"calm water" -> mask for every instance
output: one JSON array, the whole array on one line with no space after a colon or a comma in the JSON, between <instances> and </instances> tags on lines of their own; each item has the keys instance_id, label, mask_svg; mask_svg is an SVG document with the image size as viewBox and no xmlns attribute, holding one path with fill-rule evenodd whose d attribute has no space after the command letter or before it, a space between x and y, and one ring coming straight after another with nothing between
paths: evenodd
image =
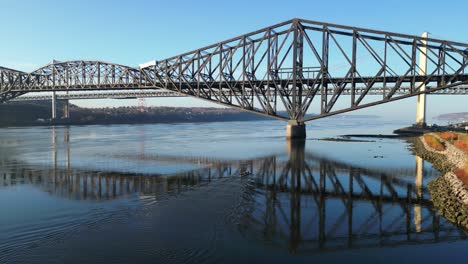
<instances>
[{"instance_id":1,"label":"calm water","mask_svg":"<svg viewBox=\"0 0 468 264\"><path fill-rule=\"evenodd\" d=\"M273 121L187 124L125 125L106 126L13 128L0 129L0 263L227 263L256 262L283 263L293 262L344 263L443 263L447 258L466 258L467 234L434 213L425 184L439 175L431 166L411 154L408 141L397 139L378 139L373 142L333 142L316 139L351 133L388 133L404 125L375 119L343 119L332 118L309 124L305 144L287 144L284 138L285 124Z\"/></svg>"}]
</instances>

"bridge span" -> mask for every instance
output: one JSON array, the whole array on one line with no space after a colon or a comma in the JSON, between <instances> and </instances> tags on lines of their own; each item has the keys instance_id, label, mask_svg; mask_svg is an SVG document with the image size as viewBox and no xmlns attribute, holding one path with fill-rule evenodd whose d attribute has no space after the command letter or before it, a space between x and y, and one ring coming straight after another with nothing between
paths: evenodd
<instances>
[{"instance_id":1,"label":"bridge span","mask_svg":"<svg viewBox=\"0 0 468 264\"><path fill-rule=\"evenodd\" d=\"M175 92L161 89L156 89L152 90L140 90L104 91L75 92L59 93L55 94L55 100L73 100L96 99L127 99L150 98L179 97L189 97L189 96ZM49 101L53 100L54 94L50 93L49 94L41 93L30 93L9 100L14 102L35 101ZM453 87L436 91L430 94L437 95L468 95L468 85ZM374 89L367 94L371 95L383 95L386 91L382 89ZM403 94L411 88L408 87L402 87L396 94ZM347 89L342 92L342 95L350 95L352 90ZM359 95L363 93L364 89L358 89L354 92ZM333 95L332 91L329 91L329 95Z\"/></svg>"},{"instance_id":2,"label":"bridge span","mask_svg":"<svg viewBox=\"0 0 468 264\"><path fill-rule=\"evenodd\" d=\"M99 61L55 61L30 73L0 67L0 101L5 102L30 92L70 92L75 91L146 90L163 89L215 103L287 121L287 138L304 138L306 133L304 122L402 99L418 95L417 124L425 126L425 95L468 86L468 44L452 41L430 38L426 32L421 37L410 35L325 23L296 18L221 42L162 60L143 64L138 68ZM305 115L314 103L321 110L318 115L310 117ZM369 95L382 95L376 98Z\"/></svg>"}]
</instances>

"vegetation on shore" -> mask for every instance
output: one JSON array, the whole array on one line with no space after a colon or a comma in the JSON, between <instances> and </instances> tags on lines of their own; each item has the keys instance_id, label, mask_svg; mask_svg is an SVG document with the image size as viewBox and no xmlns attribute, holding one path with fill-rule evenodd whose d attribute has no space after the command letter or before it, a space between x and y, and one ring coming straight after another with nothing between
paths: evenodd
<instances>
[{"instance_id":1,"label":"vegetation on shore","mask_svg":"<svg viewBox=\"0 0 468 264\"><path fill-rule=\"evenodd\" d=\"M441 138L446 141L447 141L452 144L456 147L463 151L468 151L468 135L466 134L459 133L448 131L450 132L436 133Z\"/></svg>"},{"instance_id":2,"label":"vegetation on shore","mask_svg":"<svg viewBox=\"0 0 468 264\"><path fill-rule=\"evenodd\" d=\"M445 174L450 171L453 170L453 166L451 163L447 162L447 158L442 154L428 150L420 139L419 137L414 139L413 143L413 147L415 154L427 161L431 163L434 168L443 174Z\"/></svg>"},{"instance_id":3,"label":"vegetation on shore","mask_svg":"<svg viewBox=\"0 0 468 264\"><path fill-rule=\"evenodd\" d=\"M455 146L460 149L464 151L468 151L468 135L464 134L460 134L458 138L454 143L454 147Z\"/></svg>"},{"instance_id":4,"label":"vegetation on shore","mask_svg":"<svg viewBox=\"0 0 468 264\"><path fill-rule=\"evenodd\" d=\"M17 126L52 125L81 125L104 124L138 124L161 123L206 122L243 121L266 120L270 120L270 118L260 115L243 111L239 109L231 108L197 107L147 107L143 109L136 107L92 108L82 108L70 103L70 117L67 119L62 119L64 106L64 102L59 100L57 103L57 114L58 118L52 122L50 119L52 110L50 101L12 102L8 102L4 104L0 104L0 127ZM378 118L378 116L370 115L342 115L336 118ZM286 112L279 111L277 114L286 115Z\"/></svg>"},{"instance_id":5,"label":"vegetation on shore","mask_svg":"<svg viewBox=\"0 0 468 264\"><path fill-rule=\"evenodd\" d=\"M445 158L447 163L452 163L451 166L452 167L451 171L468 187L468 135L466 134L449 131L447 132L439 132L431 134L426 134L422 136L426 144L431 148L437 151L446 152L444 155L447 156L460 154L464 157L458 158L458 162L450 162L450 157ZM449 152L447 149L450 145L456 148L458 151L453 150Z\"/></svg>"},{"instance_id":6,"label":"vegetation on shore","mask_svg":"<svg viewBox=\"0 0 468 264\"><path fill-rule=\"evenodd\" d=\"M0 104L0 126L28 126L39 125L62 124L87 125L92 124L124 124L147 123L197 122L228 121L238 121L259 120L268 119L265 117L253 114L234 109L224 108L207 108L195 107L191 108L177 107L151 107L145 108L143 112L137 107L99 108L81 108L74 105L70 105L70 118L66 120L60 119L62 115L64 105L59 101L57 108L59 119L52 123L50 120L51 114L51 107L50 102L16 102Z\"/></svg>"},{"instance_id":7,"label":"vegetation on shore","mask_svg":"<svg viewBox=\"0 0 468 264\"><path fill-rule=\"evenodd\" d=\"M466 134L457 133L451 132L446 132L442 133L437 133L441 139L445 140L448 144L451 144L460 150L464 152L465 152L465 156L464 160L462 164L457 164L459 165L454 168L454 173L467 187L468 185L468 135Z\"/></svg>"},{"instance_id":8,"label":"vegetation on shore","mask_svg":"<svg viewBox=\"0 0 468 264\"><path fill-rule=\"evenodd\" d=\"M428 187L431 195L431 200L440 214L450 221L468 230L468 150L464 147L468 142L468 135L461 133L449 132L435 133L426 134L419 138L421 140L416 140L415 146L415 150L417 154L432 163L434 167L443 173L444 175L428 183Z\"/></svg>"},{"instance_id":9,"label":"vegetation on shore","mask_svg":"<svg viewBox=\"0 0 468 264\"><path fill-rule=\"evenodd\" d=\"M442 142L437 138L432 135L428 134L424 134L423 137L425 141L429 146L438 151L442 151L446 150L446 148Z\"/></svg>"},{"instance_id":10,"label":"vegetation on shore","mask_svg":"<svg viewBox=\"0 0 468 264\"><path fill-rule=\"evenodd\" d=\"M462 167L455 169L454 173L467 187L468 185L468 162L465 162L465 165Z\"/></svg>"}]
</instances>

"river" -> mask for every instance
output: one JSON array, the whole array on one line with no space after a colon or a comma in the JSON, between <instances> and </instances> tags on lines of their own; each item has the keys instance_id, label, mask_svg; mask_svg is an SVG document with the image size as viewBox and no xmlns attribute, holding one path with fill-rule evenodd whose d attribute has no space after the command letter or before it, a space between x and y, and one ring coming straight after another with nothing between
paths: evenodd
<instances>
[{"instance_id":1,"label":"river","mask_svg":"<svg viewBox=\"0 0 468 264\"><path fill-rule=\"evenodd\" d=\"M372 118L348 118L323 119L307 124L307 141L288 145L284 137L285 124L278 121L89 126L14 128L0 128L0 263L242 263L246 262L275 263L440 263L449 258L466 258L467 234L441 217L433 210L426 184L440 175L431 165L412 154L410 143L404 139L387 139L365 138L355 142L343 142L319 140L354 133L389 133L405 124Z\"/></svg>"}]
</instances>

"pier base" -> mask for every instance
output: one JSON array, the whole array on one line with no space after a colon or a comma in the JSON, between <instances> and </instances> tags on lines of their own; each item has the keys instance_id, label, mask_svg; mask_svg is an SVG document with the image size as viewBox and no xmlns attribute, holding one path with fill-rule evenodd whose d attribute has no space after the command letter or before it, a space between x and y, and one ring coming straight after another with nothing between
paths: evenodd
<instances>
[{"instance_id":1,"label":"pier base","mask_svg":"<svg viewBox=\"0 0 468 264\"><path fill-rule=\"evenodd\" d=\"M57 93L53 92L52 96L52 100L51 102L52 104L51 109L52 107L51 119L54 120L57 118L57 108L56 110L57 105L56 100L57 102L56 94Z\"/></svg>"},{"instance_id":2,"label":"pier base","mask_svg":"<svg viewBox=\"0 0 468 264\"><path fill-rule=\"evenodd\" d=\"M68 119L70 116L69 111L70 113L69 106L69 101L67 98L64 103L63 117L64 119Z\"/></svg>"},{"instance_id":3,"label":"pier base","mask_svg":"<svg viewBox=\"0 0 468 264\"><path fill-rule=\"evenodd\" d=\"M304 123L300 123L295 120L290 120L287 125L286 130L286 138L289 139L305 139L306 137L306 127Z\"/></svg>"},{"instance_id":4,"label":"pier base","mask_svg":"<svg viewBox=\"0 0 468 264\"><path fill-rule=\"evenodd\" d=\"M303 168L302 164L304 163L305 147L306 140L302 139L296 139L294 140L287 140L286 143L286 148L288 156L293 165L294 163L296 168Z\"/></svg>"}]
</instances>

